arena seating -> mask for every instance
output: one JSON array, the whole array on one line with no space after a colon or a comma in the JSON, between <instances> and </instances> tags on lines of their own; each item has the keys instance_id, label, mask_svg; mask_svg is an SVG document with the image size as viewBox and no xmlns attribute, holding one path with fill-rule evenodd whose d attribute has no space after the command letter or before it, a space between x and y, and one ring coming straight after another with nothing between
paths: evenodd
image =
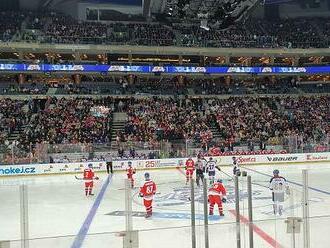
<instances>
[{"instance_id":1,"label":"arena seating","mask_svg":"<svg viewBox=\"0 0 330 248\"><path fill-rule=\"evenodd\" d=\"M169 25L165 25L157 23L145 23L141 22L129 23L113 23L107 24L95 22L81 22L67 16L57 13L39 13L33 12L25 13L3 12L0 15L0 36L1 40L7 41L11 40L14 34L21 29L21 24L24 20L28 28L37 29L41 32L38 36L34 37L30 35L21 35L21 39L26 39L30 41L36 39L41 42L61 43L116 44L120 44L164 46L174 45L179 46L208 47L258 47L256 48L283 47L292 48L329 47L330 43L330 38L328 34L330 18L304 18L277 20L268 21L256 19L250 19L244 23L240 23L227 30L213 29L207 31L196 25L185 25L181 24ZM40 23L48 23L44 26Z\"/></svg>"},{"instance_id":2,"label":"arena seating","mask_svg":"<svg viewBox=\"0 0 330 248\"><path fill-rule=\"evenodd\" d=\"M13 100L12 100L8 98L4 99L0 99L0 142L2 145L5 141L9 136L9 135L22 126L27 124L29 120L30 114L31 113L27 110L25 111L23 107L27 104L27 101Z\"/></svg>"},{"instance_id":3,"label":"arena seating","mask_svg":"<svg viewBox=\"0 0 330 248\"><path fill-rule=\"evenodd\" d=\"M79 143L106 143L110 141L108 137L110 130L110 126L111 122L110 113L103 116L93 115L90 108L97 106L106 106L108 103L107 98L100 100L95 100L87 98L77 99L58 99L54 98L47 101L43 110L39 109L31 118L27 127L21 135L19 141L21 146L25 146L27 150L29 144L42 143L52 144Z\"/></svg>"},{"instance_id":4,"label":"arena seating","mask_svg":"<svg viewBox=\"0 0 330 248\"><path fill-rule=\"evenodd\" d=\"M25 18L25 14L23 13L9 12L0 12L0 41L10 41L17 32L18 31L19 31L21 27L20 26L22 22Z\"/></svg>"},{"instance_id":5,"label":"arena seating","mask_svg":"<svg viewBox=\"0 0 330 248\"><path fill-rule=\"evenodd\" d=\"M319 140L329 132L329 128L328 123L329 119L329 97L303 97L297 98L293 97L277 98L251 98L234 97L227 99L210 99L206 100L194 99L182 101L168 100L152 99L137 101L128 106L128 119L125 128L124 140L143 141L153 142L162 138L168 140L191 139L200 144L206 143L209 147L212 139L212 132L209 130L213 123L217 123L220 133L222 141L232 140L232 142L247 143L251 141L255 143L262 141L275 145L283 142L283 138L289 136L301 136L303 141Z\"/></svg>"},{"instance_id":6,"label":"arena seating","mask_svg":"<svg viewBox=\"0 0 330 248\"><path fill-rule=\"evenodd\" d=\"M193 139L201 143L210 141L212 138L212 134L208 128L207 119L199 113L195 107L189 104L181 105L180 107L180 101L171 99L170 100L155 98L151 99L148 99L135 102L132 105L128 106L128 120L125 127L125 134L132 137L133 141L147 141L151 142L162 139L170 140L187 139Z\"/></svg>"},{"instance_id":7,"label":"arena seating","mask_svg":"<svg viewBox=\"0 0 330 248\"><path fill-rule=\"evenodd\" d=\"M79 84L73 83L72 79L62 80L57 79L55 84L51 79L48 83L46 79L38 78L33 79L24 84L18 85L15 78L5 77L0 79L0 94L4 95L21 94L45 94L51 87L55 91L51 94L61 95L81 95L92 94L96 95L100 94L105 95L182 95L232 95L267 94L282 94L319 93L330 93L330 84L325 81L309 81L306 79L302 82L297 81L296 77L283 77L279 78L259 77L258 78L248 77L243 80L233 78L229 84L225 82L224 77L203 79L201 78L186 78L183 83L179 83L176 77L172 78L147 78L149 79L138 78L131 84L126 76L114 79L103 79L106 81L91 81L87 78Z\"/></svg>"},{"instance_id":8,"label":"arena seating","mask_svg":"<svg viewBox=\"0 0 330 248\"><path fill-rule=\"evenodd\" d=\"M234 151L234 146L241 146L260 145L260 150L267 150L263 144L268 146L285 145L286 137L298 137L297 142L304 143L322 144L329 135L329 119L330 101L329 96L311 96L299 97L294 95L282 97L231 97L227 99L211 98L205 99L201 98L181 99L152 97L142 98L129 98L118 100L111 98L94 99L90 98L79 98L65 99L49 98L41 103L6 99L0 100L1 114L1 139L4 144L13 131L23 127L18 140L18 149L27 152L37 143L42 144L109 144L111 133L111 112L103 116L92 114L91 109L96 106L105 106L118 111L118 101L124 102L120 110L127 113L128 118L125 124L123 132L117 134L119 141L125 144L132 143L133 145L125 147L126 151L118 152L128 157L150 156L135 153L134 145L141 141L141 148L152 150L158 146L160 140L185 144L185 140L191 140L196 148L216 147L223 148L222 154L227 155L223 152ZM214 138L213 133L214 127L218 130L219 136ZM127 150L130 146L132 150Z\"/></svg>"},{"instance_id":9,"label":"arena seating","mask_svg":"<svg viewBox=\"0 0 330 248\"><path fill-rule=\"evenodd\" d=\"M95 43L97 44L106 42L107 32L107 27L105 24L90 22L78 22L74 19L70 17L66 16L59 16L57 15L52 17L50 21L50 25L48 25L44 31L47 38L46 41L56 43L81 43L79 44L88 43Z\"/></svg>"}]
</instances>

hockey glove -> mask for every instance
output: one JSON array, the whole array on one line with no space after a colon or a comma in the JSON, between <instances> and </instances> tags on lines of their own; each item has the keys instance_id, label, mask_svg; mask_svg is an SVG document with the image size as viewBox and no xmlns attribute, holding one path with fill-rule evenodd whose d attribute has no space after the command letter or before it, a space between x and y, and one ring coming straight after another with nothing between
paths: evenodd
<instances>
[{"instance_id":1,"label":"hockey glove","mask_svg":"<svg viewBox=\"0 0 330 248\"><path fill-rule=\"evenodd\" d=\"M225 203L227 202L227 199L226 198L222 198L222 202Z\"/></svg>"},{"instance_id":2,"label":"hockey glove","mask_svg":"<svg viewBox=\"0 0 330 248\"><path fill-rule=\"evenodd\" d=\"M143 193L139 193L139 197L143 197Z\"/></svg>"}]
</instances>

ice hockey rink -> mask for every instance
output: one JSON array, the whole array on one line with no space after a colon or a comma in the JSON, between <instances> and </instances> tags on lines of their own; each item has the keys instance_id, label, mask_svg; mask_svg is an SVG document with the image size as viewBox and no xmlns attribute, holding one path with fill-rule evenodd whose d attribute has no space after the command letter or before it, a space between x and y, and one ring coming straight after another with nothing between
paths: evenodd
<instances>
[{"instance_id":1,"label":"ice hockey rink","mask_svg":"<svg viewBox=\"0 0 330 248\"><path fill-rule=\"evenodd\" d=\"M96 184L94 191L95 195L91 197L85 197L84 192L83 182L75 179L74 175L41 176L0 178L0 241L10 241L10 247L21 247L19 184L27 184L28 194L28 205L29 247L36 248L54 247L59 248L69 247L76 248L80 247L117 248L123 247L123 238L119 233L125 230L125 199L124 180L126 176L124 172L115 172L112 177L104 173L99 174L100 179ZM303 247L303 234L295 234L295 244L293 244L292 234L287 233L285 221L288 216L302 217L302 169L309 169L310 235L311 248L325 248L330 247L330 163L315 163L268 166L262 165L245 167L244 169L252 176L253 188L254 247ZM142 202L137 193L138 187L133 190L133 229L139 231L139 247L146 248L191 247L190 208L189 196L191 191L185 184L185 179L182 169L166 169L164 170L151 170L150 174L158 187L154 203L154 216L150 219L144 219L144 209ZM220 218L215 207L215 216L209 217L209 233L210 247L236 247L236 233L234 193L234 183L230 177L232 171L232 167L222 167L223 172L218 171L216 178L222 178L228 192L228 202L224 204L225 216ZM286 177L292 190L291 194L286 197L283 216L274 216L272 212L271 192L267 187L272 172L275 168L279 169L282 176ZM247 189L246 178L241 177L240 182L240 210L242 247L248 247L247 204ZM204 247L203 206L202 189L196 187L195 191L196 209L196 225L197 247ZM142 185L144 171L138 171L136 175L136 186Z\"/></svg>"}]
</instances>

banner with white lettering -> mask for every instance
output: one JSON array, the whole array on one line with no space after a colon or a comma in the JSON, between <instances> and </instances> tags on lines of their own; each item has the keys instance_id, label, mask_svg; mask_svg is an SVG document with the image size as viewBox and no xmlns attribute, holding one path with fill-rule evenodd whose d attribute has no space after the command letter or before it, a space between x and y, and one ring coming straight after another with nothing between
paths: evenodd
<instances>
[{"instance_id":1,"label":"banner with white lettering","mask_svg":"<svg viewBox=\"0 0 330 248\"><path fill-rule=\"evenodd\" d=\"M70 163L35 164L19 165L6 165L0 166L0 176L31 175L49 174L72 173L81 173L88 164L93 164L93 167L96 172L101 171L106 171L106 162L92 162ZM286 163L305 162L330 161L330 152L325 152L323 153L293 154L283 154L261 155L249 155L235 156L237 159L239 164L245 165ZM132 166L137 169L144 170L162 168L171 168L184 167L187 158L173 158L171 159L163 159L141 160L132 160ZM227 166L232 164L234 156L219 156L214 158L219 166ZM122 171L127 169L128 165L128 160L124 160L120 161L113 161L113 171Z\"/></svg>"}]
</instances>

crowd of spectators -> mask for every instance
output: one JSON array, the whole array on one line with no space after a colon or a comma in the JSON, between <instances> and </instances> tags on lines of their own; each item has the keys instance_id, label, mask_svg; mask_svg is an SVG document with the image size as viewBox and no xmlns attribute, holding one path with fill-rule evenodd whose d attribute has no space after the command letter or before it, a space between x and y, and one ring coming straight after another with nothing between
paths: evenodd
<instances>
[{"instance_id":1,"label":"crowd of spectators","mask_svg":"<svg viewBox=\"0 0 330 248\"><path fill-rule=\"evenodd\" d=\"M105 42L107 37L107 27L105 24L92 22L79 22L71 17L65 16L55 15L50 19L50 24L46 26L44 31L47 38L46 41L56 43L97 43L97 44Z\"/></svg>"},{"instance_id":2,"label":"crowd of spectators","mask_svg":"<svg viewBox=\"0 0 330 248\"><path fill-rule=\"evenodd\" d=\"M322 97L313 98L307 97L301 97L297 98L289 97L283 98L279 100L280 104L284 110L284 115L288 121L288 125L284 131L284 135L297 135L301 136L302 141L307 142L314 140L322 140L322 138L327 136L330 132L330 96L324 96Z\"/></svg>"},{"instance_id":3,"label":"crowd of spectators","mask_svg":"<svg viewBox=\"0 0 330 248\"><path fill-rule=\"evenodd\" d=\"M49 98L45 104L44 109L41 109L31 118L29 123L20 137L19 142L27 147L31 144L41 143L52 144L80 143L84 144L93 143L105 143L109 142L111 111L110 109L105 112L92 110L97 106L101 106L106 107L108 103L107 99L98 100L94 99L86 98L63 99Z\"/></svg>"},{"instance_id":4,"label":"crowd of spectators","mask_svg":"<svg viewBox=\"0 0 330 248\"><path fill-rule=\"evenodd\" d=\"M149 46L147 45L160 46L166 46L173 45L175 36L173 31L169 28L165 26L158 24L151 25L139 24L131 24L126 27L130 30L131 35L129 38L134 41L138 45L144 45Z\"/></svg>"},{"instance_id":5,"label":"crowd of spectators","mask_svg":"<svg viewBox=\"0 0 330 248\"><path fill-rule=\"evenodd\" d=\"M269 144L278 144L283 143L283 138L292 136L297 137L301 137L301 142L321 141L323 138L328 136L330 130L329 124L330 104L329 97L326 96L322 97L302 97L296 98L292 97L280 98L230 98L225 100L221 99L209 101L206 111L210 118L215 118L218 124L219 130L223 138L235 141L263 141Z\"/></svg>"},{"instance_id":6,"label":"crowd of spectators","mask_svg":"<svg viewBox=\"0 0 330 248\"><path fill-rule=\"evenodd\" d=\"M271 21L256 19L250 19L224 30L215 27L208 30L203 29L194 24L166 24L139 22L132 23L126 22L110 23L106 24L98 22L82 22L68 16L53 12L49 13L23 12L0 12L0 38L4 41L9 41L17 31L21 31L22 22L25 21L28 28L41 30L35 38L41 42L64 43L119 44L164 46L175 45L179 46L210 47L244 47L273 48L280 47L293 48L330 47L329 26L329 18L315 18L275 19ZM24 38L25 36L23 31L21 37ZM31 34L28 34L29 40L31 39Z\"/></svg>"},{"instance_id":7,"label":"crowd of spectators","mask_svg":"<svg viewBox=\"0 0 330 248\"><path fill-rule=\"evenodd\" d=\"M21 28L21 26L20 26L22 22L25 18L25 14L23 13L9 12L0 12L0 41L10 41L13 37Z\"/></svg>"},{"instance_id":8,"label":"crowd of spectators","mask_svg":"<svg viewBox=\"0 0 330 248\"><path fill-rule=\"evenodd\" d=\"M273 36L273 40L281 47L298 48L308 48L312 47L316 48L323 47L329 47L329 42L330 40L325 37L326 32L324 22L329 21L328 19L316 18L298 18L294 19L274 20L270 21L258 21L258 28L265 30L268 34Z\"/></svg>"},{"instance_id":9,"label":"crowd of spectators","mask_svg":"<svg viewBox=\"0 0 330 248\"><path fill-rule=\"evenodd\" d=\"M80 23L70 18L57 16L46 32L47 36L51 37L51 42L66 43L82 42L95 43L117 43L121 44L162 46L175 45L181 46L234 47L258 47L262 48L277 47L298 48L321 47L329 47L329 38L326 34L326 25L327 19L312 18L308 19L299 19L277 20L269 22L263 20L253 19L249 20L245 23L234 26L227 30L223 30L215 28L208 30L203 29L196 25L189 25L177 24L170 26L158 24L134 23L129 24L119 23L111 24L107 25L95 23ZM98 34L98 37L94 36Z\"/></svg>"},{"instance_id":10,"label":"crowd of spectators","mask_svg":"<svg viewBox=\"0 0 330 248\"><path fill-rule=\"evenodd\" d=\"M233 151L233 147L238 144L245 144L251 146L258 145L261 150L265 150L267 145L289 145L288 137L295 137L298 146L307 143L325 143L330 131L329 126L330 111L329 96L300 97L290 96L292 97L231 97L227 99L212 98L172 99L149 98L141 100L133 99L126 103L124 109L129 116L123 133L117 133L117 142L138 143L143 143L145 148L154 148L159 140L184 143L189 140L203 148L210 147L215 144L219 147L225 147L229 151ZM212 130L216 126L219 135L216 139Z\"/></svg>"},{"instance_id":11,"label":"crowd of spectators","mask_svg":"<svg viewBox=\"0 0 330 248\"><path fill-rule=\"evenodd\" d=\"M28 123L30 115L29 111L24 111L23 107L26 103L26 101L14 100L12 100L7 98L5 99L0 99L0 143L3 145L9 136L11 134L16 130L24 125Z\"/></svg>"},{"instance_id":12,"label":"crowd of spectators","mask_svg":"<svg viewBox=\"0 0 330 248\"><path fill-rule=\"evenodd\" d=\"M323 47L329 47L329 40L326 34L326 27L324 24L329 19L315 18L298 18L296 19L292 19L274 20L270 21L255 19L251 19L242 24L233 27L227 30L222 30L212 29L208 31L197 26L185 26L179 25L174 27L176 31L182 34L181 41L182 45L191 46L231 47L249 48L252 47L264 48L277 47L298 48Z\"/></svg>"},{"instance_id":13,"label":"crowd of spectators","mask_svg":"<svg viewBox=\"0 0 330 248\"><path fill-rule=\"evenodd\" d=\"M258 150L272 152L267 148L280 145L282 149L291 142L289 137L293 137L296 148L308 144L319 144L323 147L327 147L330 130L330 96L279 96L277 97L232 97L224 99L216 98L188 98L134 97L118 99L112 98L104 98L98 99L73 97L69 99L59 98L49 98L42 100L25 101L6 99L0 101L0 137L2 144L10 145L7 140L12 132L22 128L16 145L19 150L36 152L37 144L55 145L60 144L109 144L111 135L111 111L121 111L127 113L127 120L122 131L117 133L117 138L111 142L118 142L118 157L139 158L146 156L136 151L136 144L141 144L141 150L159 150L160 140L168 144L172 144L169 150L176 150L177 145L186 145L207 150L215 147L223 154L237 154L236 146L246 146L247 150L255 154Z\"/></svg>"},{"instance_id":14,"label":"crowd of spectators","mask_svg":"<svg viewBox=\"0 0 330 248\"><path fill-rule=\"evenodd\" d=\"M172 99L163 99L155 97L153 98L134 101L128 107L127 111L128 119L126 125L125 124L124 140L133 140L133 142L146 142L151 143L163 140L173 141L174 140L182 140L191 139L199 143L208 143L212 138L212 133L209 128L208 120L198 111L193 104L190 104L183 101Z\"/></svg>"}]
</instances>

